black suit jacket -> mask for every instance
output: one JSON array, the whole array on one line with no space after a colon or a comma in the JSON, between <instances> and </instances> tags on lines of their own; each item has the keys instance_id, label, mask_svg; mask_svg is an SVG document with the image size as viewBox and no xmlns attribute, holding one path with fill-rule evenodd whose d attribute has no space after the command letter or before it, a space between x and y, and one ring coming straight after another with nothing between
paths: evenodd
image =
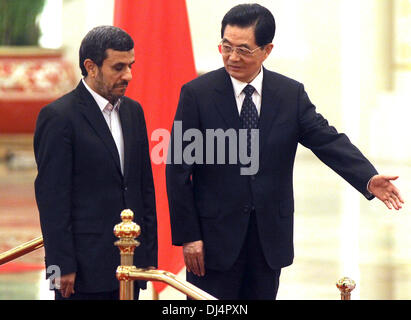
<instances>
[{"instance_id":1,"label":"black suit jacket","mask_svg":"<svg viewBox=\"0 0 411 320\"><path fill-rule=\"evenodd\" d=\"M166 169L167 184L173 243L177 245L202 239L205 245L205 264L207 268L219 270L228 270L238 256L245 237L251 210L255 210L261 243L267 262L274 270L291 264L294 256L293 247L293 218L294 208L293 185L293 167L298 142L312 150L319 158L369 199L373 198L366 190L367 182L377 172L371 164L349 140L346 135L337 132L316 110L307 95L302 84L286 77L263 68L262 106L259 121L259 170L254 176L240 175L241 164L228 164L228 149L226 144L226 164L199 164L177 163L173 154L175 127L171 138L170 161ZM182 121L182 133L191 128L195 128L201 131L206 138L206 129L240 130L241 125L231 80L226 70L222 68L206 74L186 84L182 88L175 121ZM188 145L192 141L183 141L183 150ZM204 159L207 151L204 147Z\"/></svg>"},{"instance_id":2,"label":"black suit jacket","mask_svg":"<svg viewBox=\"0 0 411 320\"><path fill-rule=\"evenodd\" d=\"M39 112L34 139L34 149L39 172L35 182L35 191L44 241L46 266L55 265L60 267L62 275L76 272L75 289L84 292L97 292L114 290L119 287L115 273L120 261L119 249L113 244L117 239L113 233L114 226L121 221L120 214L123 209L131 209L134 213L134 221L141 226L140 246L135 249L134 264L141 267L148 266L157 266L157 227L154 186L153 182L144 114L140 104L124 96L119 109L124 141L124 177L121 173L119 155L113 138L100 109L81 81L76 89L45 107Z\"/></svg>"}]
</instances>

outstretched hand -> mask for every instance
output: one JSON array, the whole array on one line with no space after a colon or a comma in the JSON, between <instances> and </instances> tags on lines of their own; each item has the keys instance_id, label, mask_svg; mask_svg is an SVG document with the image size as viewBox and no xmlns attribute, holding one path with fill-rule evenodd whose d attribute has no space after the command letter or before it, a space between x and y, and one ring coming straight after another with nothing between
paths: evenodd
<instances>
[{"instance_id":1,"label":"outstretched hand","mask_svg":"<svg viewBox=\"0 0 411 320\"><path fill-rule=\"evenodd\" d=\"M371 193L376 197L382 201L390 210L394 207L397 210L401 209L404 202L398 189L394 185L391 181L398 179L398 176L394 176L376 175L370 181L368 188Z\"/></svg>"}]
</instances>

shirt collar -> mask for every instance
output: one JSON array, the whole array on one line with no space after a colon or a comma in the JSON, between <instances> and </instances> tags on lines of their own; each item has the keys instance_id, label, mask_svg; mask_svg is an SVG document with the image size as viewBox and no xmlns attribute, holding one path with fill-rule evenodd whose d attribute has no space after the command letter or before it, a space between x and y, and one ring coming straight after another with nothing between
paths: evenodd
<instances>
[{"instance_id":1,"label":"shirt collar","mask_svg":"<svg viewBox=\"0 0 411 320\"><path fill-rule=\"evenodd\" d=\"M82 81L87 90L88 90L93 97L97 104L101 110L103 112L109 101L100 95L88 86L86 82L83 77ZM121 100L120 97L114 105L114 110L119 110Z\"/></svg>"},{"instance_id":2,"label":"shirt collar","mask_svg":"<svg viewBox=\"0 0 411 320\"><path fill-rule=\"evenodd\" d=\"M238 98L242 92L245 87L249 84L253 86L255 88L255 92L257 92L261 97L262 93L263 72L263 68L261 67L259 74L254 79L252 82L248 83L240 81L234 78L230 75L231 80L233 85L235 96Z\"/></svg>"}]
</instances>

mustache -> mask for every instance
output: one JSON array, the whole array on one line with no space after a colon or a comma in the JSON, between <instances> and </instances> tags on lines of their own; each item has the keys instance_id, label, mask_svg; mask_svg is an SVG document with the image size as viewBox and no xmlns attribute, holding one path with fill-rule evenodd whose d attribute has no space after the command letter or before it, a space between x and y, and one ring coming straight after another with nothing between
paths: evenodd
<instances>
[{"instance_id":1,"label":"mustache","mask_svg":"<svg viewBox=\"0 0 411 320\"><path fill-rule=\"evenodd\" d=\"M127 88L128 84L128 81L122 81L122 82L116 85L115 86L115 87L119 87L126 86Z\"/></svg>"}]
</instances>

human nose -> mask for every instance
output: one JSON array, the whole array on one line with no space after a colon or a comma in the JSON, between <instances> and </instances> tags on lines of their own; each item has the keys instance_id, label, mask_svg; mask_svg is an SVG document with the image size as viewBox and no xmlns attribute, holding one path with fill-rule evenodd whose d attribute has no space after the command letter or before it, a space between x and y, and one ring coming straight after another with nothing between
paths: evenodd
<instances>
[{"instance_id":1,"label":"human nose","mask_svg":"<svg viewBox=\"0 0 411 320\"><path fill-rule=\"evenodd\" d=\"M240 59L240 57L238 53L237 52L236 48L233 48L232 52L230 53L229 58L232 61L239 61Z\"/></svg>"},{"instance_id":2,"label":"human nose","mask_svg":"<svg viewBox=\"0 0 411 320\"><path fill-rule=\"evenodd\" d=\"M132 79L132 75L131 68L129 67L127 67L126 71L124 73L122 78L124 79L122 80L131 81Z\"/></svg>"}]
</instances>

